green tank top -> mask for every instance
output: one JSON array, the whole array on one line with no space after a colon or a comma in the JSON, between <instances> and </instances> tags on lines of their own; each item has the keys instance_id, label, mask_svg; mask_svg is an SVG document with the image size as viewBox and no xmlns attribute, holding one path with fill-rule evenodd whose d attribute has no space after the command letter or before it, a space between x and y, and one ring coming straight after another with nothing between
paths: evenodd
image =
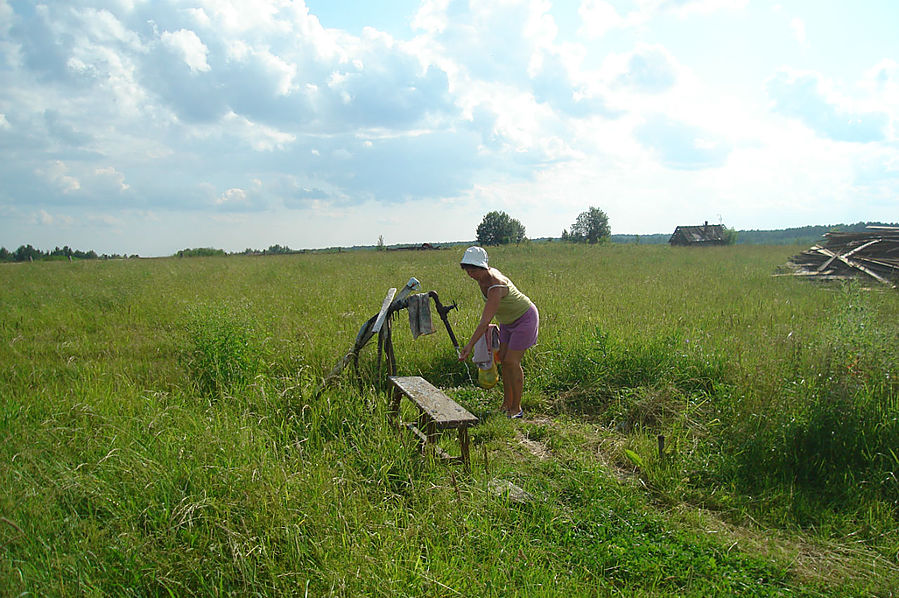
<instances>
[{"instance_id":1,"label":"green tank top","mask_svg":"<svg viewBox=\"0 0 899 598\"><path fill-rule=\"evenodd\" d=\"M491 288L499 286L509 288L508 294L501 299L496 313L495 318L498 323L508 325L513 323L528 311L532 304L531 300L517 289L513 283L509 281L508 285L504 284L498 285L493 285L488 288L488 293ZM482 292L482 297L486 303L487 297Z\"/></svg>"}]
</instances>

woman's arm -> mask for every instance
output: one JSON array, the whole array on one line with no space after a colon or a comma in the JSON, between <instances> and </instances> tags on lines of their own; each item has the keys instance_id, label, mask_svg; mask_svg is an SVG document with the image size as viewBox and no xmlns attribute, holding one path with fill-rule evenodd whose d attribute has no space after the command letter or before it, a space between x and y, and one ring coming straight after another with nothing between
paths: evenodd
<instances>
[{"instance_id":1,"label":"woman's arm","mask_svg":"<svg viewBox=\"0 0 899 598\"><path fill-rule=\"evenodd\" d=\"M465 360L470 354L473 349L474 344L486 333L489 325L495 315L502 297L508 293L508 288L500 287L494 287L487 292L487 301L484 307L480 321L468 343L460 350L460 360Z\"/></svg>"}]
</instances>

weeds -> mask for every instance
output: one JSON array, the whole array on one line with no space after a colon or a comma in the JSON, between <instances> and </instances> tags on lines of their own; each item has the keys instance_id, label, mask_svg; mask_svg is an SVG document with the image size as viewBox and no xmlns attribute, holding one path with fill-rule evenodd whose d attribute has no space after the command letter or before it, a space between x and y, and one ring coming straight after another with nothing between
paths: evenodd
<instances>
[{"instance_id":1,"label":"weeds","mask_svg":"<svg viewBox=\"0 0 899 598\"><path fill-rule=\"evenodd\" d=\"M192 380L202 394L213 397L221 397L227 393L238 392L245 388L263 368L264 346L248 308L233 308L226 305L211 306L200 305L190 309L187 327L189 338L189 345L182 356L182 360Z\"/></svg>"}]
</instances>

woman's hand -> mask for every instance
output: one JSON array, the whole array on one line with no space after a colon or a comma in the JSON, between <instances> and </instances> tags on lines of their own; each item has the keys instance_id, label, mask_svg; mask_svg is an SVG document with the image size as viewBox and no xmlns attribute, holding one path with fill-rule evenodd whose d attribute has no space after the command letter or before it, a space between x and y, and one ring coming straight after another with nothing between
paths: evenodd
<instances>
[{"instance_id":1,"label":"woman's hand","mask_svg":"<svg viewBox=\"0 0 899 598\"><path fill-rule=\"evenodd\" d=\"M486 334L490 323L497 311L504 289L507 294L508 289L495 288L488 291L488 298L482 313L480 321L471 339L459 353L459 360L464 361L471 353L476 342Z\"/></svg>"},{"instance_id":2,"label":"woman's hand","mask_svg":"<svg viewBox=\"0 0 899 598\"><path fill-rule=\"evenodd\" d=\"M459 356L458 361L465 361L471 353L472 349L473 348L469 345L464 346L459 352Z\"/></svg>"}]
</instances>

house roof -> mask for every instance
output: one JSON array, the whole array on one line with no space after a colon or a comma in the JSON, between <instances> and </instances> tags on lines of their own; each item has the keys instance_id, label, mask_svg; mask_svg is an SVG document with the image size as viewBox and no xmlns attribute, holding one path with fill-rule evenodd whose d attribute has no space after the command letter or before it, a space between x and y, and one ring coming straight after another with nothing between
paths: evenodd
<instances>
[{"instance_id":1,"label":"house roof","mask_svg":"<svg viewBox=\"0 0 899 598\"><path fill-rule=\"evenodd\" d=\"M677 226L668 243L673 243L677 242L684 243L716 243L725 241L724 226L719 224L715 225L706 224L697 226Z\"/></svg>"}]
</instances>

